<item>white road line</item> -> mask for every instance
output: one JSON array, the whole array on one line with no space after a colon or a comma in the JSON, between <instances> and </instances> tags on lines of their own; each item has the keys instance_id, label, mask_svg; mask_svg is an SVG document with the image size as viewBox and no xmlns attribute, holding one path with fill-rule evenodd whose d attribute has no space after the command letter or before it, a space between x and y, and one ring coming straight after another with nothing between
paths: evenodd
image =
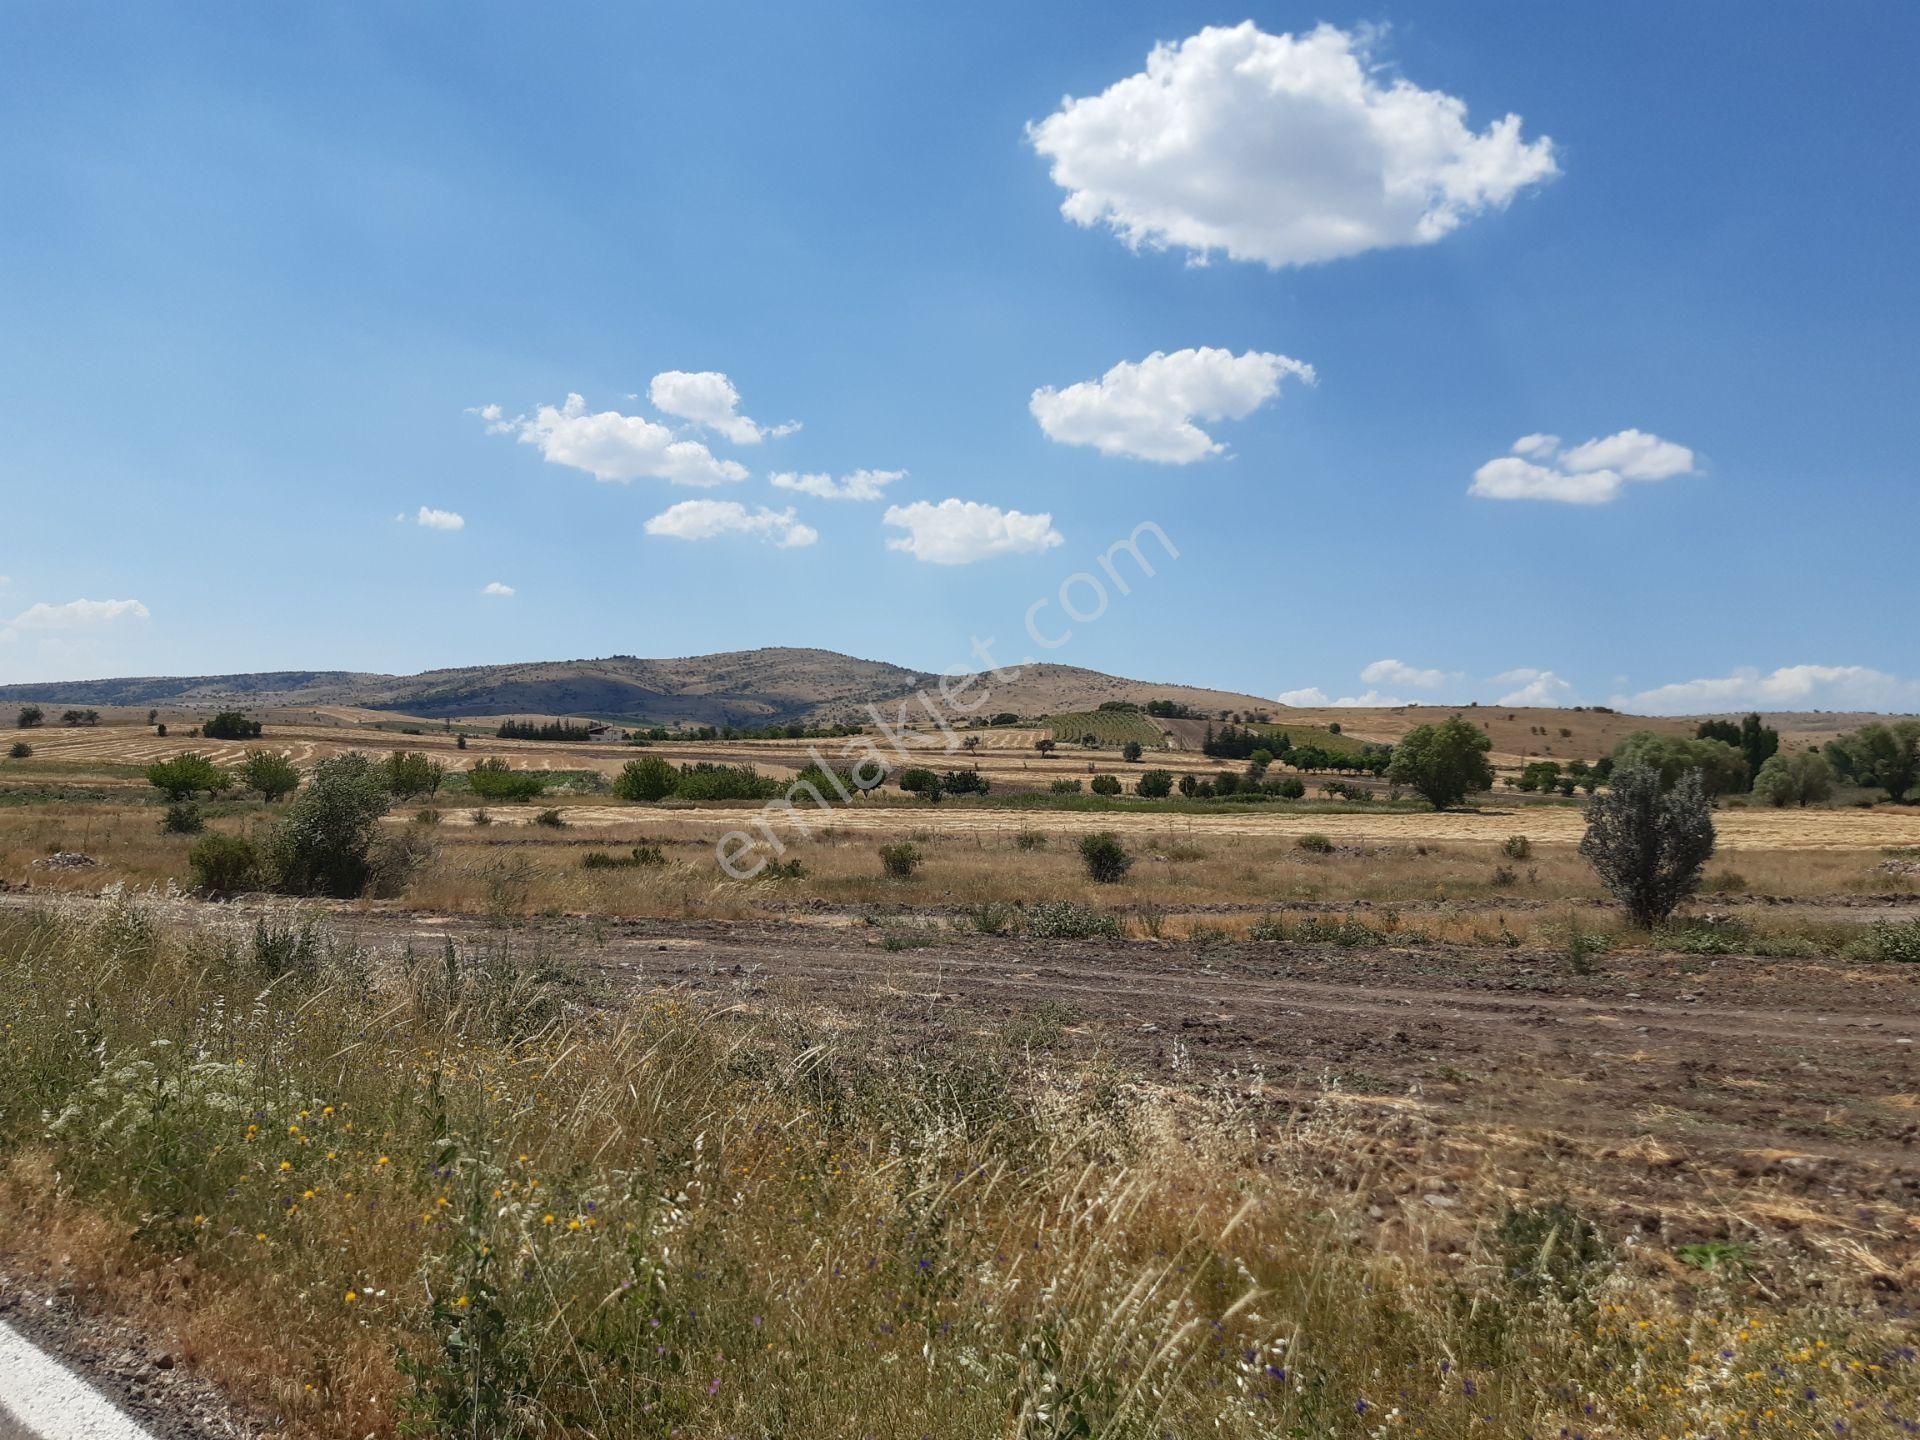
<instances>
[{"instance_id":1,"label":"white road line","mask_svg":"<svg viewBox=\"0 0 1920 1440\"><path fill-rule=\"evenodd\" d=\"M18 1430L39 1440L153 1440L148 1431L131 1421L91 1386L0 1321L0 1437Z\"/></svg>"}]
</instances>

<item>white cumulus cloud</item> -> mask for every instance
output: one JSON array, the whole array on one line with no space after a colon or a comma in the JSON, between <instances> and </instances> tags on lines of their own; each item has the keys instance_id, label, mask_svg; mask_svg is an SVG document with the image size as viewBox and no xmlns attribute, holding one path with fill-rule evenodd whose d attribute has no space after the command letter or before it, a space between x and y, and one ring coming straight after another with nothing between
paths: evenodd
<instances>
[{"instance_id":1,"label":"white cumulus cloud","mask_svg":"<svg viewBox=\"0 0 1920 1440\"><path fill-rule=\"evenodd\" d=\"M498 581L493 581L484 586L481 592L482 596L502 598L511 598L517 593L514 587Z\"/></svg>"},{"instance_id":2,"label":"white cumulus cloud","mask_svg":"<svg viewBox=\"0 0 1920 1440\"><path fill-rule=\"evenodd\" d=\"M600 481L626 483L642 478L657 478L679 485L707 487L747 480L748 470L735 461L718 459L703 442L682 438L667 426L645 417L613 411L589 412L584 398L575 392L561 406L541 405L533 417L506 418L495 405L475 410L490 434L513 434L523 443L536 447L548 462L581 470Z\"/></svg>"},{"instance_id":3,"label":"white cumulus cloud","mask_svg":"<svg viewBox=\"0 0 1920 1440\"><path fill-rule=\"evenodd\" d=\"M1529 667L1518 667L1494 677L1492 682L1499 687L1513 687L1499 696L1496 703L1509 706L1553 708L1566 706L1574 702L1575 691L1572 685L1552 671Z\"/></svg>"},{"instance_id":4,"label":"white cumulus cloud","mask_svg":"<svg viewBox=\"0 0 1920 1440\"><path fill-rule=\"evenodd\" d=\"M466 522L460 514L448 510L438 509L421 505L414 520L419 526L437 530L452 532L463 530Z\"/></svg>"},{"instance_id":5,"label":"white cumulus cloud","mask_svg":"<svg viewBox=\"0 0 1920 1440\"><path fill-rule=\"evenodd\" d=\"M1762 672L1756 668L1739 668L1726 676L1692 679L1613 698L1615 708L1653 714L1687 714L1739 709L1920 711L1920 680L1906 679L1867 666L1800 664Z\"/></svg>"},{"instance_id":6,"label":"white cumulus cloud","mask_svg":"<svg viewBox=\"0 0 1920 1440\"><path fill-rule=\"evenodd\" d=\"M802 548L816 543L819 532L797 520L794 508L778 512L763 506L751 511L737 501L691 500L676 504L645 522L647 534L689 541L706 540L733 534L755 536L772 542L781 548Z\"/></svg>"},{"instance_id":7,"label":"white cumulus cloud","mask_svg":"<svg viewBox=\"0 0 1920 1440\"><path fill-rule=\"evenodd\" d=\"M1411 666L1397 659L1389 658L1371 662L1360 671L1360 679L1370 685L1388 684L1403 685L1425 689L1437 688L1448 681L1448 672Z\"/></svg>"},{"instance_id":8,"label":"white cumulus cloud","mask_svg":"<svg viewBox=\"0 0 1920 1440\"><path fill-rule=\"evenodd\" d=\"M959 565L1008 554L1037 553L1065 543L1047 513L1029 515L980 503L949 498L936 504L923 501L904 506L891 506L883 515L884 524L907 530L907 535L887 540L888 548L908 553L925 563Z\"/></svg>"},{"instance_id":9,"label":"white cumulus cloud","mask_svg":"<svg viewBox=\"0 0 1920 1440\"><path fill-rule=\"evenodd\" d=\"M1047 386L1032 392L1029 409L1048 437L1060 443L1093 446L1103 454L1185 465L1226 449L1193 421L1242 420L1274 396L1287 376L1314 384L1313 366L1280 354L1252 351L1236 356L1226 349L1210 347L1153 353L1138 362L1120 361L1099 379L1076 383L1061 391Z\"/></svg>"},{"instance_id":10,"label":"white cumulus cloud","mask_svg":"<svg viewBox=\"0 0 1920 1440\"><path fill-rule=\"evenodd\" d=\"M7 622L5 629L17 632L57 632L96 629L124 619L143 620L150 618L150 611L141 601L130 599L95 600L79 599L59 604L36 603Z\"/></svg>"},{"instance_id":11,"label":"white cumulus cloud","mask_svg":"<svg viewBox=\"0 0 1920 1440\"><path fill-rule=\"evenodd\" d=\"M1386 75L1368 51L1372 31L1349 32L1324 24L1305 34L1268 34L1249 21L1231 28L1210 27L1176 44L1157 44L1142 71L1120 80L1097 96L1064 99L1059 110L1026 130L1028 141L1050 164L1050 176L1067 194L1061 213L1080 226L1107 225L1131 247L1179 248L1203 263L1214 252L1275 267L1310 264L1382 248L1428 244L1558 173L1550 139L1522 140L1520 116L1509 114L1480 131L1470 128L1462 99Z\"/></svg>"},{"instance_id":12,"label":"white cumulus cloud","mask_svg":"<svg viewBox=\"0 0 1920 1440\"><path fill-rule=\"evenodd\" d=\"M1283 692L1276 697L1277 703L1298 708L1392 708L1405 706L1412 703L1402 698L1371 689L1360 694L1330 698L1320 687L1308 687Z\"/></svg>"},{"instance_id":13,"label":"white cumulus cloud","mask_svg":"<svg viewBox=\"0 0 1920 1440\"><path fill-rule=\"evenodd\" d=\"M1325 707L1331 703L1324 691L1316 687L1306 687L1282 692L1276 698L1278 704L1304 708Z\"/></svg>"},{"instance_id":14,"label":"white cumulus cloud","mask_svg":"<svg viewBox=\"0 0 1920 1440\"><path fill-rule=\"evenodd\" d=\"M711 430L737 445L759 444L763 439L791 434L801 427L794 422L766 428L738 412L740 396L728 376L720 372L667 371L654 376L649 387L649 398L656 410Z\"/></svg>"},{"instance_id":15,"label":"white cumulus cloud","mask_svg":"<svg viewBox=\"0 0 1920 1440\"><path fill-rule=\"evenodd\" d=\"M781 472L769 476L773 486L825 500L842 501L877 501L884 498L884 488L906 476L906 471L861 469L835 480L830 474Z\"/></svg>"},{"instance_id":16,"label":"white cumulus cloud","mask_svg":"<svg viewBox=\"0 0 1920 1440\"><path fill-rule=\"evenodd\" d=\"M1606 504L1619 496L1628 482L1651 482L1697 473L1695 453L1689 448L1634 428L1562 450L1559 436L1532 433L1515 442L1509 454L1483 464L1476 472L1468 493L1484 498L1504 500L1540 500L1587 505Z\"/></svg>"}]
</instances>

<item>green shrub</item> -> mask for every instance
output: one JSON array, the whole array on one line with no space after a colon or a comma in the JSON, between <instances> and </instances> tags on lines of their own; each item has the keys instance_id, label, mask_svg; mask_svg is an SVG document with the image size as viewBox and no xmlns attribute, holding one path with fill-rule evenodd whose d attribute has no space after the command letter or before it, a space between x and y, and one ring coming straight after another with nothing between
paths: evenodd
<instances>
[{"instance_id":1,"label":"green shrub","mask_svg":"<svg viewBox=\"0 0 1920 1440\"><path fill-rule=\"evenodd\" d=\"M1082 837L1078 848L1089 878L1097 883L1110 884L1122 881L1134 863L1114 831L1096 831Z\"/></svg>"},{"instance_id":2,"label":"green shrub","mask_svg":"<svg viewBox=\"0 0 1920 1440\"><path fill-rule=\"evenodd\" d=\"M1502 853L1508 858L1516 860L1525 860L1531 857L1534 849L1528 836L1516 834L1508 837L1501 845Z\"/></svg>"},{"instance_id":3,"label":"green shrub","mask_svg":"<svg viewBox=\"0 0 1920 1440\"><path fill-rule=\"evenodd\" d=\"M1116 938L1121 936L1121 922L1117 917L1068 901L1036 903L1025 911L1024 930L1029 937L1047 939Z\"/></svg>"},{"instance_id":4,"label":"green shrub","mask_svg":"<svg viewBox=\"0 0 1920 1440\"><path fill-rule=\"evenodd\" d=\"M436 794L445 777L445 767L421 752L411 752L395 749L383 764L383 778L390 794L401 799Z\"/></svg>"},{"instance_id":5,"label":"green shrub","mask_svg":"<svg viewBox=\"0 0 1920 1440\"><path fill-rule=\"evenodd\" d=\"M1902 922L1881 922L1870 927L1867 938L1872 958L1887 962L1920 964L1920 921L1910 920Z\"/></svg>"},{"instance_id":6,"label":"green shrub","mask_svg":"<svg viewBox=\"0 0 1920 1440\"><path fill-rule=\"evenodd\" d=\"M1300 850L1315 854L1331 854L1335 848L1331 840L1323 834L1309 832L1298 837L1295 842L1295 847Z\"/></svg>"},{"instance_id":7,"label":"green shrub","mask_svg":"<svg viewBox=\"0 0 1920 1440\"><path fill-rule=\"evenodd\" d=\"M1272 783L1269 788L1270 792L1284 799L1296 800L1305 797L1306 787L1304 781L1293 775Z\"/></svg>"},{"instance_id":8,"label":"green shrub","mask_svg":"<svg viewBox=\"0 0 1920 1440\"><path fill-rule=\"evenodd\" d=\"M167 806L161 824L161 832L171 834L198 834L204 830L205 822L199 806L191 801L178 801Z\"/></svg>"},{"instance_id":9,"label":"green shrub","mask_svg":"<svg viewBox=\"0 0 1920 1440\"><path fill-rule=\"evenodd\" d=\"M536 815L534 823L544 827L557 829L566 827L567 822L559 809L555 808L550 808L542 811Z\"/></svg>"},{"instance_id":10,"label":"green shrub","mask_svg":"<svg viewBox=\"0 0 1920 1440\"><path fill-rule=\"evenodd\" d=\"M1136 794L1144 798L1155 799L1165 798L1172 792L1174 781L1171 772L1161 769L1154 769L1143 772L1137 780L1135 788Z\"/></svg>"},{"instance_id":11,"label":"green shrub","mask_svg":"<svg viewBox=\"0 0 1920 1440\"><path fill-rule=\"evenodd\" d=\"M612 789L617 798L636 803L656 802L673 794L678 778L678 772L670 762L655 756L649 756L626 763L614 780Z\"/></svg>"},{"instance_id":12,"label":"green shrub","mask_svg":"<svg viewBox=\"0 0 1920 1440\"><path fill-rule=\"evenodd\" d=\"M241 740L257 738L262 732L262 722L250 719L236 711L221 711L201 726L204 737L225 740Z\"/></svg>"},{"instance_id":13,"label":"green shrub","mask_svg":"<svg viewBox=\"0 0 1920 1440\"><path fill-rule=\"evenodd\" d=\"M1624 905L1633 924L1644 929L1661 921L1698 888L1700 874L1715 845L1715 832L1701 771L1688 768L1669 789L1656 767L1636 763L1615 766L1607 792L1588 803L1588 828L1579 852L1593 864L1606 888ZM1699 741L1698 745L1727 747L1716 741Z\"/></svg>"},{"instance_id":14,"label":"green shrub","mask_svg":"<svg viewBox=\"0 0 1920 1440\"><path fill-rule=\"evenodd\" d=\"M16 728L21 729L37 728L44 723L44 710L40 705L28 704L19 708L16 717Z\"/></svg>"},{"instance_id":15,"label":"green shrub","mask_svg":"<svg viewBox=\"0 0 1920 1440\"><path fill-rule=\"evenodd\" d=\"M1077 779L1057 779L1050 782L1049 793L1057 795L1075 794L1082 793L1082 782Z\"/></svg>"},{"instance_id":16,"label":"green shrub","mask_svg":"<svg viewBox=\"0 0 1920 1440\"><path fill-rule=\"evenodd\" d=\"M731 766L700 762L681 767L674 792L677 798L692 800L768 800L782 792L780 783L759 773L750 765Z\"/></svg>"},{"instance_id":17,"label":"green shrub","mask_svg":"<svg viewBox=\"0 0 1920 1440\"><path fill-rule=\"evenodd\" d=\"M24 741L17 741L12 743L8 752L10 759L26 759L31 757L33 753L31 745Z\"/></svg>"},{"instance_id":18,"label":"green shrub","mask_svg":"<svg viewBox=\"0 0 1920 1440\"><path fill-rule=\"evenodd\" d=\"M1048 837L1045 833L1028 827L1023 827L1014 834L1013 843L1016 849L1023 851L1032 851L1046 847Z\"/></svg>"},{"instance_id":19,"label":"green shrub","mask_svg":"<svg viewBox=\"0 0 1920 1440\"><path fill-rule=\"evenodd\" d=\"M248 888L256 877L258 858L254 846L245 837L214 832L203 835L191 848L187 856L196 888L217 895L230 894Z\"/></svg>"},{"instance_id":20,"label":"green shrub","mask_svg":"<svg viewBox=\"0 0 1920 1440\"><path fill-rule=\"evenodd\" d=\"M1109 775L1094 776L1090 783L1092 793L1111 796L1120 794L1122 790L1121 782L1117 777Z\"/></svg>"},{"instance_id":21,"label":"green shrub","mask_svg":"<svg viewBox=\"0 0 1920 1440\"><path fill-rule=\"evenodd\" d=\"M287 754L262 749L249 751L236 772L241 783L259 793L270 804L297 790L301 775Z\"/></svg>"},{"instance_id":22,"label":"green shrub","mask_svg":"<svg viewBox=\"0 0 1920 1440\"><path fill-rule=\"evenodd\" d=\"M196 792L218 793L230 787L234 776L200 754L187 753L150 765L145 773L148 782L165 793L169 799L177 802L187 800Z\"/></svg>"},{"instance_id":23,"label":"green shrub","mask_svg":"<svg viewBox=\"0 0 1920 1440\"><path fill-rule=\"evenodd\" d=\"M467 771L466 779L472 792L486 799L512 803L525 803L538 797L545 789L547 779L544 775L514 770L500 757L490 757L477 763Z\"/></svg>"},{"instance_id":24,"label":"green shrub","mask_svg":"<svg viewBox=\"0 0 1920 1440\"><path fill-rule=\"evenodd\" d=\"M924 857L919 849L911 842L880 846L879 853L885 875L895 879L907 879L912 877Z\"/></svg>"},{"instance_id":25,"label":"green shrub","mask_svg":"<svg viewBox=\"0 0 1920 1440\"><path fill-rule=\"evenodd\" d=\"M1545 1205L1509 1211L1501 1223L1497 1238L1507 1283L1518 1291L1545 1293L1566 1304L1586 1297L1611 1269L1611 1253L1596 1226L1563 1200Z\"/></svg>"},{"instance_id":26,"label":"green shrub","mask_svg":"<svg viewBox=\"0 0 1920 1440\"><path fill-rule=\"evenodd\" d=\"M265 847L264 867L275 888L287 894L352 898L363 892L369 877L369 859L381 819L389 809L390 795L379 767L363 753L351 752L319 761L306 784L289 803L285 817L272 833Z\"/></svg>"},{"instance_id":27,"label":"green shrub","mask_svg":"<svg viewBox=\"0 0 1920 1440\"><path fill-rule=\"evenodd\" d=\"M633 847L628 855L615 855L600 851L588 851L582 858L581 867L592 870L605 870L655 867L664 865L666 861L662 848L656 844L643 844Z\"/></svg>"}]
</instances>

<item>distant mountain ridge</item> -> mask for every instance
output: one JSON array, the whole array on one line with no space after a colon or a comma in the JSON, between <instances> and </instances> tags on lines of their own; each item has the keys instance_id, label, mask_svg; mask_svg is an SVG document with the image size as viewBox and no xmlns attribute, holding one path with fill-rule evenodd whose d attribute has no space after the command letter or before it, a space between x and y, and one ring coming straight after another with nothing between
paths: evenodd
<instances>
[{"instance_id":1,"label":"distant mountain ridge","mask_svg":"<svg viewBox=\"0 0 1920 1440\"><path fill-rule=\"evenodd\" d=\"M592 717L633 723L756 726L868 718L867 706L894 706L922 691L939 694L940 675L820 649L774 647L658 660L626 655L564 661L541 661L449 668L407 676L334 670L297 670L185 677L142 677L0 686L0 703L52 706L281 709L360 708L432 720L511 715ZM1206 710L1278 707L1258 696L1125 679L1075 667L1032 664L1008 680L986 676L970 685L948 682L960 706L982 701L983 709L1031 715L1094 708L1103 701L1169 698Z\"/></svg>"}]
</instances>

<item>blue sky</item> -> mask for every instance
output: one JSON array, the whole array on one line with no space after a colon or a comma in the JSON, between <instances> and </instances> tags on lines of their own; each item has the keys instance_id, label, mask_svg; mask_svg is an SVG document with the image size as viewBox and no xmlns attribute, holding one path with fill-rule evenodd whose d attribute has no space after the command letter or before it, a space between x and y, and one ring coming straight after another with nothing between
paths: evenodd
<instances>
[{"instance_id":1,"label":"blue sky","mask_svg":"<svg viewBox=\"0 0 1920 1440\"><path fill-rule=\"evenodd\" d=\"M521 659L813 644L937 670L991 636L1001 663L1034 653L1022 617L1144 520L1160 525L1180 553L1046 658L1144 677L1304 698L1623 700L1646 709L1920 707L1914 576L1920 118L1907 73L1920 33L1912 5L1331 6L1053 5L192 7L27 3L8 8L0 89L0 681L301 667L395 670Z\"/></svg>"}]
</instances>

